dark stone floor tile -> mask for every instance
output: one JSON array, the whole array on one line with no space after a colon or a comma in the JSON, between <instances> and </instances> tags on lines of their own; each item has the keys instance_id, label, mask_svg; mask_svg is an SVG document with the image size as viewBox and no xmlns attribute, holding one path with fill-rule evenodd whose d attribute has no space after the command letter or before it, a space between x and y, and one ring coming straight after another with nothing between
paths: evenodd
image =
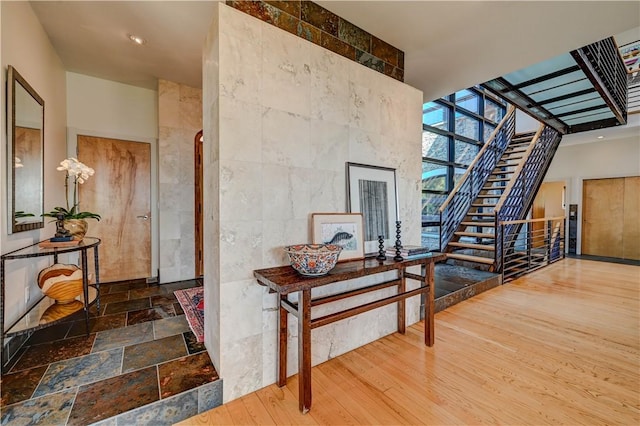
<instances>
[{"instance_id":1,"label":"dark stone floor tile","mask_svg":"<svg viewBox=\"0 0 640 426\"><path fill-rule=\"evenodd\" d=\"M34 332L25 343L26 346L28 346L60 340L66 338L68 332L72 325L71 323L59 323L42 329Z\"/></svg>"},{"instance_id":2,"label":"dark stone floor tile","mask_svg":"<svg viewBox=\"0 0 640 426\"><path fill-rule=\"evenodd\" d=\"M450 294L452 292L447 290L439 288L435 288L435 291L434 298L437 299L444 297Z\"/></svg>"},{"instance_id":3,"label":"dark stone floor tile","mask_svg":"<svg viewBox=\"0 0 640 426\"><path fill-rule=\"evenodd\" d=\"M109 303L106 307L104 313L105 315L118 313L131 311L135 311L151 307L149 298L142 298L140 299L134 299L126 301L121 302Z\"/></svg>"},{"instance_id":4,"label":"dark stone floor tile","mask_svg":"<svg viewBox=\"0 0 640 426\"><path fill-rule=\"evenodd\" d=\"M167 305L172 305L172 304L177 302L177 299L173 293L169 294L167 294L152 296L150 297L151 303L152 306Z\"/></svg>"},{"instance_id":5,"label":"dark stone floor tile","mask_svg":"<svg viewBox=\"0 0 640 426\"><path fill-rule=\"evenodd\" d=\"M156 306L152 308L129 312L127 314L127 325L132 325L176 316L175 311L172 305L165 305L161 306Z\"/></svg>"},{"instance_id":6,"label":"dark stone floor tile","mask_svg":"<svg viewBox=\"0 0 640 426\"><path fill-rule=\"evenodd\" d=\"M0 381L1 397L0 407L4 407L30 398L38 385L48 366L39 367L14 373L3 375Z\"/></svg>"},{"instance_id":7,"label":"dark stone floor tile","mask_svg":"<svg viewBox=\"0 0 640 426\"><path fill-rule=\"evenodd\" d=\"M185 356L187 352L182 335L176 335L161 339L142 343L130 346L124 348L124 355L122 363L122 371L127 372L136 370L145 367L161 363Z\"/></svg>"},{"instance_id":8,"label":"dark stone floor tile","mask_svg":"<svg viewBox=\"0 0 640 426\"><path fill-rule=\"evenodd\" d=\"M464 283L453 282L451 281L442 279L438 281L438 286L436 287L450 292L452 292L457 291L464 288L472 284Z\"/></svg>"},{"instance_id":9,"label":"dark stone floor tile","mask_svg":"<svg viewBox=\"0 0 640 426\"><path fill-rule=\"evenodd\" d=\"M28 400L3 408L0 423L4 425L64 425L74 402L76 392L75 388L66 391L60 392L42 397Z\"/></svg>"},{"instance_id":10,"label":"dark stone floor tile","mask_svg":"<svg viewBox=\"0 0 640 426\"><path fill-rule=\"evenodd\" d=\"M163 293L162 289L158 286L154 285L153 286L145 288L138 289L132 290L129 293L130 299L135 299L153 296L158 295Z\"/></svg>"},{"instance_id":11,"label":"dark stone floor tile","mask_svg":"<svg viewBox=\"0 0 640 426\"><path fill-rule=\"evenodd\" d=\"M188 356L162 364L158 365L159 379L161 394L161 398L167 398L182 392L214 381L218 379L218 375L207 352L202 352L197 354Z\"/></svg>"},{"instance_id":12,"label":"dark stone floor tile","mask_svg":"<svg viewBox=\"0 0 640 426\"><path fill-rule=\"evenodd\" d=\"M206 348L203 342L197 342L197 338L193 332L189 331L182 334L185 341L188 353L193 354L201 352L207 349Z\"/></svg>"},{"instance_id":13,"label":"dark stone floor tile","mask_svg":"<svg viewBox=\"0 0 640 426\"><path fill-rule=\"evenodd\" d=\"M116 328L120 328L126 326L126 313L121 313L119 314L102 316L90 319L89 326L90 333L95 333ZM69 330L68 337L77 336L86 334L86 329L85 320L80 321L73 322L71 329Z\"/></svg>"},{"instance_id":14,"label":"dark stone floor tile","mask_svg":"<svg viewBox=\"0 0 640 426\"><path fill-rule=\"evenodd\" d=\"M167 318L153 321L154 331L154 338L157 339L163 338L169 336L180 334L181 335L182 333L190 330L190 327L186 319L185 315L181 315L173 317Z\"/></svg>"},{"instance_id":15,"label":"dark stone floor tile","mask_svg":"<svg viewBox=\"0 0 640 426\"><path fill-rule=\"evenodd\" d=\"M152 340L154 339L153 324L152 322L147 322L121 328L103 331L96 334L95 343L93 346L92 352L97 352L111 349L119 347L128 346Z\"/></svg>"},{"instance_id":16,"label":"dark stone floor tile","mask_svg":"<svg viewBox=\"0 0 640 426\"><path fill-rule=\"evenodd\" d=\"M184 311L179 303L174 303L173 306L174 306L174 310L177 316L178 315L184 315Z\"/></svg>"},{"instance_id":17,"label":"dark stone floor tile","mask_svg":"<svg viewBox=\"0 0 640 426\"><path fill-rule=\"evenodd\" d=\"M108 293L113 293L145 288L149 285L143 280L134 280L132 281L123 282L104 285L106 287L108 287ZM101 283L101 288L103 286Z\"/></svg>"},{"instance_id":18,"label":"dark stone floor tile","mask_svg":"<svg viewBox=\"0 0 640 426\"><path fill-rule=\"evenodd\" d=\"M107 304L116 302L120 302L129 300L129 292L125 291L126 292L121 292L105 294L101 294L100 298L101 306Z\"/></svg>"},{"instance_id":19,"label":"dark stone floor tile","mask_svg":"<svg viewBox=\"0 0 640 426\"><path fill-rule=\"evenodd\" d=\"M122 413L153 402L159 399L156 367L154 366L87 385L80 386L67 424L72 425L87 425Z\"/></svg>"},{"instance_id":20,"label":"dark stone floor tile","mask_svg":"<svg viewBox=\"0 0 640 426\"><path fill-rule=\"evenodd\" d=\"M142 425L165 426L170 426L194 416L198 415L198 392L194 389L193 391L180 394L174 398L164 399L134 410L122 414L117 417L117 425Z\"/></svg>"},{"instance_id":21,"label":"dark stone floor tile","mask_svg":"<svg viewBox=\"0 0 640 426\"><path fill-rule=\"evenodd\" d=\"M75 388L82 385L114 377L121 373L123 348L118 348L108 351L100 352L51 364L43 377L41 382L34 393L34 397L42 396L66 389Z\"/></svg>"},{"instance_id":22,"label":"dark stone floor tile","mask_svg":"<svg viewBox=\"0 0 640 426\"><path fill-rule=\"evenodd\" d=\"M160 287L164 293L173 294L174 291L193 287L202 286L202 284L196 280L187 280L183 281L165 284L160 285Z\"/></svg>"},{"instance_id":23,"label":"dark stone floor tile","mask_svg":"<svg viewBox=\"0 0 640 426\"><path fill-rule=\"evenodd\" d=\"M88 337L81 336L38 345L30 346L20 358L13 367L11 371L14 372L32 368L71 358L89 354L94 343L95 335L93 334Z\"/></svg>"}]
</instances>

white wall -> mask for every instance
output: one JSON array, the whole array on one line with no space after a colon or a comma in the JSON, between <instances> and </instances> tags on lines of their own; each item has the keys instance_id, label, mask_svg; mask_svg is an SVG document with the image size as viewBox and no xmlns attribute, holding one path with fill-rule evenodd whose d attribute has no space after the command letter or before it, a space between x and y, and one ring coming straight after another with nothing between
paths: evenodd
<instances>
[{"instance_id":1,"label":"white wall","mask_svg":"<svg viewBox=\"0 0 640 426\"><path fill-rule=\"evenodd\" d=\"M136 140L135 138L150 139L157 139L158 135L157 91L138 87L67 71L66 75L67 85L67 123L69 127L121 136L123 138Z\"/></svg>"},{"instance_id":2,"label":"white wall","mask_svg":"<svg viewBox=\"0 0 640 426\"><path fill-rule=\"evenodd\" d=\"M578 204L578 218L577 241L578 253L580 253L581 241L582 199L583 181L588 179L609 178L631 176L640 176L640 134L634 136L611 140L605 139L600 141L563 146L561 143L546 175L544 181L548 182L557 181L564 181L566 186L566 205L573 204Z\"/></svg>"},{"instance_id":3,"label":"white wall","mask_svg":"<svg viewBox=\"0 0 640 426\"><path fill-rule=\"evenodd\" d=\"M64 202L64 180L56 168L66 154L66 94L65 71L61 62L28 2L11 2L1 1L0 5L1 17L1 42L2 84L0 89L3 112L1 116L1 127L2 149L0 149L1 200L0 244L2 253L14 250L51 236L55 230L55 226L45 221L45 228L8 235L7 215L6 160L6 116L4 108L6 100L6 73L8 65L12 65L45 101L44 147L44 210L48 211ZM39 298L40 292L35 282L36 273L50 262L45 259L38 262L31 259L7 262L5 313L5 322L10 323L26 310L24 298L25 288L29 288L31 304Z\"/></svg>"},{"instance_id":4,"label":"white wall","mask_svg":"<svg viewBox=\"0 0 640 426\"><path fill-rule=\"evenodd\" d=\"M345 163L349 161L396 168L404 244L419 244L420 235L421 117L422 93L417 90L220 3L209 34L204 56L205 224L205 343L224 381L224 399L229 400L275 382L277 333L276 328L277 298L255 282L253 269L288 264L282 249L284 245L310 241L309 220L311 212L344 212L346 204ZM313 330L312 364L317 364L396 330L396 306L389 306ZM290 320L289 375L297 370L296 321ZM419 317L419 298L413 298L408 305L409 323L417 322ZM364 284L362 280L345 284L351 287Z\"/></svg>"}]
</instances>

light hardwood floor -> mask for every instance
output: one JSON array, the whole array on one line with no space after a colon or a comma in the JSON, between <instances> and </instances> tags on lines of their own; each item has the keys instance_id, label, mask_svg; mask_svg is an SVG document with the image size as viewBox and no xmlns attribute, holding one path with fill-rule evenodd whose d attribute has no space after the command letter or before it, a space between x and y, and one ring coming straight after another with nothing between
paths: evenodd
<instances>
[{"instance_id":1,"label":"light hardwood floor","mask_svg":"<svg viewBox=\"0 0 640 426\"><path fill-rule=\"evenodd\" d=\"M239 424L505 424L640 425L640 267L574 259L565 260L477 296L436 314L436 343L432 349L423 345L422 322L408 328L406 335L393 334L317 366L312 369L313 404L310 412L304 416L298 412L296 376L290 377L285 388L272 385L180 423L184 425Z\"/></svg>"}]
</instances>

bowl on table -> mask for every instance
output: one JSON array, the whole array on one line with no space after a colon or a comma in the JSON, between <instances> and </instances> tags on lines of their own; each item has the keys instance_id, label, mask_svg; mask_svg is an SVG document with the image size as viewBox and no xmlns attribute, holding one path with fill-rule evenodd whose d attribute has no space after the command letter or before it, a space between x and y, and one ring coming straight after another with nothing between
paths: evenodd
<instances>
[{"instance_id":1,"label":"bowl on table","mask_svg":"<svg viewBox=\"0 0 640 426\"><path fill-rule=\"evenodd\" d=\"M326 275L330 270L334 268L341 252L343 248L341 246L333 244L299 244L287 246L283 249L288 254L290 263L293 268L301 274L307 276L319 276Z\"/></svg>"}]
</instances>

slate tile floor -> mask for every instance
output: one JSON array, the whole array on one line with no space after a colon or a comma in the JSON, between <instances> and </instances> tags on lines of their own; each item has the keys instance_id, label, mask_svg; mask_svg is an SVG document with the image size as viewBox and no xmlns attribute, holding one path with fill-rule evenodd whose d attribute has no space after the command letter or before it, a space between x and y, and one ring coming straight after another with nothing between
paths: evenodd
<instances>
[{"instance_id":1,"label":"slate tile floor","mask_svg":"<svg viewBox=\"0 0 640 426\"><path fill-rule=\"evenodd\" d=\"M148 284L142 280L101 285L101 312L97 313L94 305L90 325L90 336L86 336L84 316L78 313L65 322L35 332L27 341L1 379L1 424L89 425L171 424L221 404L222 384L203 344L197 342L173 293L174 290L203 285L199 279L163 285Z\"/></svg>"}]
</instances>

